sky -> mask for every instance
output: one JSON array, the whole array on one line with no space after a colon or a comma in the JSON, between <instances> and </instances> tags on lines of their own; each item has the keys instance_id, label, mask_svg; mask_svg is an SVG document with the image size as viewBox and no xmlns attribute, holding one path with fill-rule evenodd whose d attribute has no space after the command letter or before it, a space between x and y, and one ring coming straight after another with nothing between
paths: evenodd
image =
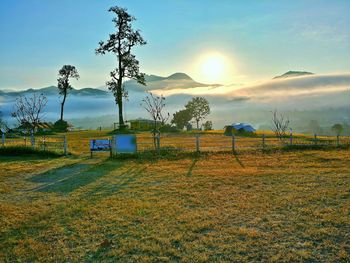
<instances>
[{"instance_id":1,"label":"sky","mask_svg":"<svg viewBox=\"0 0 350 263\"><path fill-rule=\"evenodd\" d=\"M127 8L129 12L137 18L134 27L140 29L148 45L135 48L135 53L140 61L141 71L150 74L165 76L178 72L185 72L197 81L206 83L235 84L247 84L274 77L290 70L303 70L321 74L333 74L350 73L350 0L307 0L301 1L235 0L112 0L1 0L0 11L0 89L15 89L40 88L56 84L58 69L65 64L76 65L81 77L72 84L78 88L102 86L108 79L109 73L116 65L116 58L111 54L97 56L94 51L99 41L108 39L108 34L113 32L112 14L107 12L108 8L115 5Z\"/></svg>"}]
</instances>

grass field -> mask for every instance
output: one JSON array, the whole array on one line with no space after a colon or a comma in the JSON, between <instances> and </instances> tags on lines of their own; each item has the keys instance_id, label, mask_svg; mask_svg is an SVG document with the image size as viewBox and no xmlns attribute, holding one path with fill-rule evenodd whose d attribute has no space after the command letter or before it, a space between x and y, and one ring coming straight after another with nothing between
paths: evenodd
<instances>
[{"instance_id":1,"label":"grass field","mask_svg":"<svg viewBox=\"0 0 350 263\"><path fill-rule=\"evenodd\" d=\"M70 139L74 136L84 139L70 146L75 154L68 157L52 158L28 157L0 157L0 262L94 262L98 261L113 262L196 262L269 261L350 262L350 151L338 149L262 153L220 154L187 155L170 158L125 160L111 159L102 154L91 160L84 153L89 134L72 133Z\"/></svg>"},{"instance_id":2,"label":"grass field","mask_svg":"<svg viewBox=\"0 0 350 263\"><path fill-rule=\"evenodd\" d=\"M71 153L79 155L85 155L89 154L89 143L90 139L112 139L112 131L101 131L91 130L89 131L83 131L67 133L68 149ZM289 138L287 138L282 141L273 136L273 132L264 131L260 131L255 135L257 136L247 137L236 136L235 145L237 151L243 151L247 149L253 150L262 149L263 145L262 138L262 134L266 135L265 142L266 148L273 147L280 147L283 145L291 143ZM202 132L200 135L200 151L225 151L230 152L232 149L232 137L223 135L224 130L216 130L212 131ZM193 132L162 134L160 141L161 148L169 148L187 151L196 151L196 133L194 130ZM137 134L138 151L154 149L152 134L149 132L142 132ZM314 145L313 136L307 136L299 134L294 134L293 140L293 144L306 145ZM320 144L336 146L336 137L332 136L325 137L319 136L316 143ZM342 136L340 139L340 145L350 145L350 136Z\"/></svg>"},{"instance_id":3,"label":"grass field","mask_svg":"<svg viewBox=\"0 0 350 263\"><path fill-rule=\"evenodd\" d=\"M232 136L224 136L224 130L213 130L211 131L203 131L199 133L197 131L173 133L165 133L161 135L160 142L161 148L174 150L196 152L196 136L198 136L200 151L225 151L229 152L232 151ZM337 146L337 138L334 136L317 136L316 142L314 136L298 134L294 134L292 139L288 136L281 140L276 138L271 131L260 131L250 136L235 136L235 151L267 149L284 147L291 144L302 146ZM35 137L35 145L36 149L53 151L60 154L64 154L64 136L66 136L68 148L68 152L77 155L87 155L90 153L89 146L90 139L112 139L113 133L111 130L88 130L71 132L65 134L61 133L50 135L40 135ZM154 150L154 141L151 132L137 132L137 146L139 152ZM30 137L22 137L18 136L17 138L7 138L4 146L31 146ZM340 136L338 143L342 146L350 146L350 136Z\"/></svg>"}]
</instances>

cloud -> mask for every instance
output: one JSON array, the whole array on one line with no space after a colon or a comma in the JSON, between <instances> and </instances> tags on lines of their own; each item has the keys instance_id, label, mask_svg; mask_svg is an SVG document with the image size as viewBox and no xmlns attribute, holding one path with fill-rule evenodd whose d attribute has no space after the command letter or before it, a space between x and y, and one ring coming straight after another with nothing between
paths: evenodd
<instances>
[{"instance_id":1,"label":"cloud","mask_svg":"<svg viewBox=\"0 0 350 263\"><path fill-rule=\"evenodd\" d=\"M234 98L229 98L228 101L233 102L242 102L250 100L250 98L248 97L232 97Z\"/></svg>"},{"instance_id":2,"label":"cloud","mask_svg":"<svg viewBox=\"0 0 350 263\"><path fill-rule=\"evenodd\" d=\"M203 86L205 87L200 87L180 88L164 89L160 89L152 90L152 94L153 93L160 95L161 94L165 96L169 96L181 94L190 95L223 95L227 93L225 86L216 87L210 86Z\"/></svg>"},{"instance_id":3,"label":"cloud","mask_svg":"<svg viewBox=\"0 0 350 263\"><path fill-rule=\"evenodd\" d=\"M275 79L244 86L242 85L231 85L216 87L206 86L208 87L178 88L167 90L161 89L152 91L157 94L162 94L165 96L182 95L204 96L223 97L230 101L239 102L247 101L264 102L289 101L287 100L302 98L307 99L307 98L341 94L343 92L350 92L350 74L331 74L327 75L313 75L281 79Z\"/></svg>"},{"instance_id":4,"label":"cloud","mask_svg":"<svg viewBox=\"0 0 350 263\"><path fill-rule=\"evenodd\" d=\"M290 98L301 97L308 97L321 96L329 94L334 94L349 91L350 93L350 74L336 74L332 75L315 75L291 78L283 79L276 79L250 86L243 87L229 92L227 96L232 98L237 97L248 97L254 100L259 101L289 100Z\"/></svg>"}]
</instances>

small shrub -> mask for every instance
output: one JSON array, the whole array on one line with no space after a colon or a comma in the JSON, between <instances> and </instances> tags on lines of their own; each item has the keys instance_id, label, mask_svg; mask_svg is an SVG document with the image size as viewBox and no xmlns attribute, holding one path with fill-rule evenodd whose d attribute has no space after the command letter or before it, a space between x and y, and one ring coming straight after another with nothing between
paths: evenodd
<instances>
[{"instance_id":1,"label":"small shrub","mask_svg":"<svg viewBox=\"0 0 350 263\"><path fill-rule=\"evenodd\" d=\"M67 132L68 130L69 125L67 121L61 120L59 120L55 122L53 127L54 131L59 132Z\"/></svg>"},{"instance_id":2,"label":"small shrub","mask_svg":"<svg viewBox=\"0 0 350 263\"><path fill-rule=\"evenodd\" d=\"M134 130L132 130L124 128L122 129L116 129L108 133L108 134L112 135L123 134L134 134L138 133Z\"/></svg>"},{"instance_id":3,"label":"small shrub","mask_svg":"<svg viewBox=\"0 0 350 263\"><path fill-rule=\"evenodd\" d=\"M165 124L165 125L159 128L159 131L163 133L165 132L174 133L179 132L179 130L174 126L168 125L170 124Z\"/></svg>"},{"instance_id":4,"label":"small shrub","mask_svg":"<svg viewBox=\"0 0 350 263\"><path fill-rule=\"evenodd\" d=\"M213 126L212 121L206 121L203 125L203 127L205 131L209 131L213 129Z\"/></svg>"},{"instance_id":5,"label":"small shrub","mask_svg":"<svg viewBox=\"0 0 350 263\"><path fill-rule=\"evenodd\" d=\"M32 147L18 146L8 146L4 147L1 147L0 150L0 155L3 156L30 156L34 155L42 157L59 157L63 155L61 154L50 151L46 151L30 148Z\"/></svg>"}]
</instances>

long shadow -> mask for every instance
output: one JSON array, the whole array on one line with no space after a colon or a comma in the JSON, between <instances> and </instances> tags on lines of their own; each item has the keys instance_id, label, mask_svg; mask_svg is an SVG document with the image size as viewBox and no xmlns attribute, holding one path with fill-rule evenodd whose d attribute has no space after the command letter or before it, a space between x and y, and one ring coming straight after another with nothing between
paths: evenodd
<instances>
[{"instance_id":1,"label":"long shadow","mask_svg":"<svg viewBox=\"0 0 350 263\"><path fill-rule=\"evenodd\" d=\"M8 156L0 155L0 162L14 162L19 163L31 161L34 161L39 160L37 161L43 160L54 159L58 157L52 157L35 155L17 156Z\"/></svg>"},{"instance_id":2,"label":"long shadow","mask_svg":"<svg viewBox=\"0 0 350 263\"><path fill-rule=\"evenodd\" d=\"M98 164L78 164L70 165L54 169L34 176L28 179L29 181L37 183L44 183L30 191L47 192L54 192L66 194L70 193L79 188L87 185L94 182L107 174L112 170L119 168L124 164L121 162L106 161Z\"/></svg>"},{"instance_id":3,"label":"long shadow","mask_svg":"<svg viewBox=\"0 0 350 263\"><path fill-rule=\"evenodd\" d=\"M82 163L69 165L36 175L28 179L29 181L43 184L31 191L66 193L69 193L80 187L84 186L95 181L113 171L122 167L126 163L122 161L109 160L96 164L86 164ZM0 235L0 243L6 244L10 247L14 246L11 240L14 238L18 240L29 234L34 237L39 233L49 228L51 224L35 224L46 218L59 218L66 226L74 218L74 214L67 215L65 207L69 207L70 202L64 203L54 207L43 213L28 218L28 221ZM88 202L97 202L102 198L109 196L117 191L127 187L140 176L147 167L142 167L134 166L114 178L113 182L107 184L103 182L99 186L79 196L78 202L80 198ZM79 207L75 209L77 213L81 211Z\"/></svg>"},{"instance_id":4,"label":"long shadow","mask_svg":"<svg viewBox=\"0 0 350 263\"><path fill-rule=\"evenodd\" d=\"M234 156L239 165L243 168L245 168L245 166L244 165L238 157L238 156L235 152Z\"/></svg>"},{"instance_id":5,"label":"long shadow","mask_svg":"<svg viewBox=\"0 0 350 263\"><path fill-rule=\"evenodd\" d=\"M195 166L198 161L198 157L196 156L193 160L191 165L190 165L189 169L187 173L187 176L192 176L192 173Z\"/></svg>"},{"instance_id":6,"label":"long shadow","mask_svg":"<svg viewBox=\"0 0 350 263\"><path fill-rule=\"evenodd\" d=\"M139 168L135 166L130 168L121 174L117 176L114 178L114 182L109 182L108 184L104 183L97 187L96 187L90 191L89 191L82 196L82 198L87 197L91 200L95 198L100 199L113 194L119 191L128 187L132 183L136 181L137 177L141 176L143 171L147 168L143 167Z\"/></svg>"}]
</instances>

